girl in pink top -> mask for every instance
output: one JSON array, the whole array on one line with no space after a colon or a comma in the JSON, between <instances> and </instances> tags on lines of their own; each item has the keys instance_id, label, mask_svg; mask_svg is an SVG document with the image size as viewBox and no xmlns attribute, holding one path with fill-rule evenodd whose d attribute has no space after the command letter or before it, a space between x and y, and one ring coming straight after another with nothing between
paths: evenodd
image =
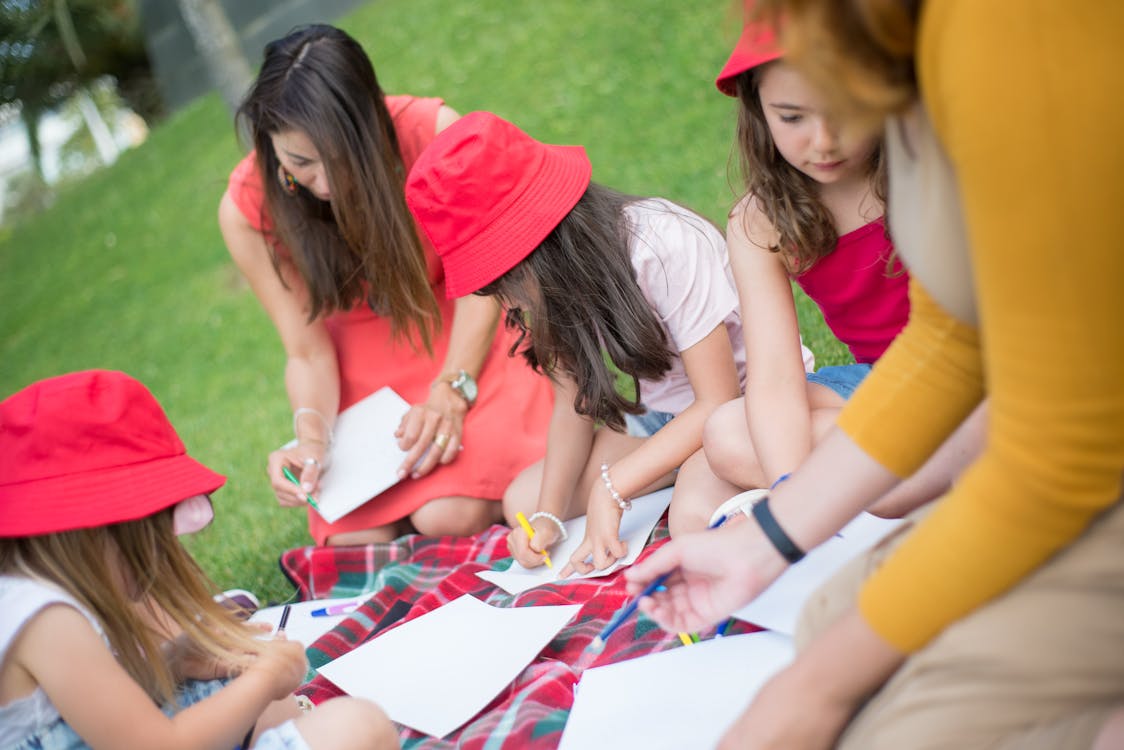
<instances>
[{"instance_id":1,"label":"girl in pink top","mask_svg":"<svg viewBox=\"0 0 1124 750\"><path fill-rule=\"evenodd\" d=\"M799 465L815 443L834 423L835 415L909 319L908 276L895 257L883 220L886 179L880 142L873 137L855 138L826 117L820 96L798 72L786 65L769 26L748 23L716 83L721 92L739 99L738 141L748 190L728 217L727 242L742 309L748 367L745 396L716 410L706 426L703 454L692 458L681 470L670 518L672 534L704 529L722 500L745 489L773 486ZM797 346L798 322L791 283L794 279L823 312L826 323L852 353L855 364L827 367L806 375ZM905 483L879 510L896 514L936 495L972 451L971 445L957 447L950 462L914 484ZM735 498L729 510L740 509Z\"/></svg>"}]
</instances>

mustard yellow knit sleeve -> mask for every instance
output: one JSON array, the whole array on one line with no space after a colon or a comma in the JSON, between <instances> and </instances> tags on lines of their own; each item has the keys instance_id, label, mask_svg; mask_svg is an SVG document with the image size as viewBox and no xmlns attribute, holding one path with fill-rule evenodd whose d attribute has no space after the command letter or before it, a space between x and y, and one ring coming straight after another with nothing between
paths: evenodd
<instances>
[{"instance_id":1,"label":"mustard yellow knit sleeve","mask_svg":"<svg viewBox=\"0 0 1124 750\"><path fill-rule=\"evenodd\" d=\"M917 650L950 623L1008 589L1081 534L1099 512L1119 501L1124 463L1124 141L1124 106L1119 83L1124 57L1118 34L1124 26L1124 3L1083 0L956 0L924 3L918 63L922 93L936 131L956 171L969 236L980 316L979 345L989 407L985 452L890 560L871 577L860 596L860 610L876 631L901 650ZM898 469L915 465L914 456L900 457L872 436L868 419L855 439ZM914 414L886 414L887 441L908 441ZM939 374L918 369L911 376L918 389L932 391ZM878 366L906 369L908 362L888 361ZM862 415L846 415L851 430Z\"/></svg>"}]
</instances>

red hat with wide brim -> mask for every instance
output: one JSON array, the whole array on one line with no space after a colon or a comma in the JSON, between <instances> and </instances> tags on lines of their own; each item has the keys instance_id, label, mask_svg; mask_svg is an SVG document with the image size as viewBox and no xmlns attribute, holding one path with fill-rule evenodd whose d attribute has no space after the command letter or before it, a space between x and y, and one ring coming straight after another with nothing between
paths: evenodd
<instances>
[{"instance_id":1,"label":"red hat with wide brim","mask_svg":"<svg viewBox=\"0 0 1124 750\"><path fill-rule=\"evenodd\" d=\"M193 496L209 494L223 485L226 478L192 459L155 398L142 384L124 373L93 369L38 381L0 402L0 455L4 464L0 472L0 537L21 537L94 527L144 518Z\"/></svg>"},{"instance_id":2,"label":"red hat with wide brim","mask_svg":"<svg viewBox=\"0 0 1124 750\"><path fill-rule=\"evenodd\" d=\"M718 90L729 96L737 96L735 81L737 76L760 65L779 59L783 54L777 40L775 31L771 23L763 22L753 22L744 24L742 32L729 58L715 81Z\"/></svg>"},{"instance_id":3,"label":"red hat with wide brim","mask_svg":"<svg viewBox=\"0 0 1124 750\"><path fill-rule=\"evenodd\" d=\"M451 299L473 293L503 275L535 250L576 204L590 184L592 167L583 147L540 143L506 120L487 112L473 112L462 117L437 135L411 168L406 183L406 201L420 228L440 256L444 270L447 296Z\"/></svg>"}]
</instances>

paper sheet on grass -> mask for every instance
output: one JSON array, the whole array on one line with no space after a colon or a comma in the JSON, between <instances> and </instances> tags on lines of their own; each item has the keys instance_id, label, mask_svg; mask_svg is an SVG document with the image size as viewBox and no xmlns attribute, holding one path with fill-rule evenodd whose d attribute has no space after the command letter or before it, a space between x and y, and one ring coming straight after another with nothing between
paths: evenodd
<instances>
[{"instance_id":1,"label":"paper sheet on grass","mask_svg":"<svg viewBox=\"0 0 1124 750\"><path fill-rule=\"evenodd\" d=\"M363 600L351 597L298 602L292 603L289 618L286 625L286 638L300 642L307 648L318 638L348 616L347 614L316 617L310 616L312 611L329 606L353 603L361 604ZM261 622L270 624L275 630L279 623L284 607L279 605L258 610L249 618L249 622Z\"/></svg>"},{"instance_id":2,"label":"paper sheet on grass","mask_svg":"<svg viewBox=\"0 0 1124 750\"><path fill-rule=\"evenodd\" d=\"M883 519L864 512L855 518L836 535L808 553L803 560L791 567L757 598L732 615L737 618L767 629L793 636L800 613L807 599L847 563L874 545L903 522L899 519Z\"/></svg>"},{"instance_id":3,"label":"paper sheet on grass","mask_svg":"<svg viewBox=\"0 0 1124 750\"><path fill-rule=\"evenodd\" d=\"M595 570L587 574L575 574L562 580L559 574L584 538L586 526L586 515L568 521L564 524L568 532L567 541L556 544L548 551L554 566L552 570L544 565L529 570L514 560L507 571L484 571L476 573L479 577L495 584L513 595L547 583L558 583L608 575L622 567L630 565L638 558L645 542L670 502L673 488L667 488L632 500L632 509L623 514L619 536L628 543L628 554L614 565L602 571Z\"/></svg>"},{"instance_id":4,"label":"paper sheet on grass","mask_svg":"<svg viewBox=\"0 0 1124 750\"><path fill-rule=\"evenodd\" d=\"M333 432L330 469L321 476L319 491L314 495L319 507L318 512L328 522L334 522L398 482L397 469L407 453L399 449L394 434L403 416L409 411L410 405L389 387L383 387L339 414Z\"/></svg>"},{"instance_id":5,"label":"paper sheet on grass","mask_svg":"<svg viewBox=\"0 0 1124 750\"><path fill-rule=\"evenodd\" d=\"M587 670L575 688L576 695L558 750L585 750L589 748L671 750L712 748L768 678L792 661L794 651L791 638L775 633L762 632L712 639L693 645Z\"/></svg>"},{"instance_id":6,"label":"paper sheet on grass","mask_svg":"<svg viewBox=\"0 0 1124 750\"><path fill-rule=\"evenodd\" d=\"M350 695L367 698L378 703L393 720L436 737L445 737L479 712L518 675L580 609L580 605L503 608L492 607L466 594L442 606L369 641L317 670Z\"/></svg>"}]
</instances>

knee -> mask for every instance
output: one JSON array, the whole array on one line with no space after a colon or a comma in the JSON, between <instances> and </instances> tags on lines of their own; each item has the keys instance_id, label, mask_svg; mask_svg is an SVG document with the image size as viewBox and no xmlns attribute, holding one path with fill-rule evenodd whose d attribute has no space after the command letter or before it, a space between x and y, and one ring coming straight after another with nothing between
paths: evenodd
<instances>
[{"instance_id":1,"label":"knee","mask_svg":"<svg viewBox=\"0 0 1124 750\"><path fill-rule=\"evenodd\" d=\"M315 710L300 719L298 726L311 747L330 747L349 750L356 749L392 750L400 747L396 728L384 711L376 704L365 699L344 696L331 699L318 706Z\"/></svg>"},{"instance_id":2,"label":"knee","mask_svg":"<svg viewBox=\"0 0 1124 750\"><path fill-rule=\"evenodd\" d=\"M740 486L746 486L746 476L760 474L756 457L748 432L742 400L738 400L718 407L710 416L705 425L703 435L703 446L706 459L710 469L717 477Z\"/></svg>"},{"instance_id":3,"label":"knee","mask_svg":"<svg viewBox=\"0 0 1124 750\"><path fill-rule=\"evenodd\" d=\"M474 498L439 498L429 501L411 515L411 521L420 534L432 536L471 536L486 529L500 517L500 503Z\"/></svg>"}]
</instances>

